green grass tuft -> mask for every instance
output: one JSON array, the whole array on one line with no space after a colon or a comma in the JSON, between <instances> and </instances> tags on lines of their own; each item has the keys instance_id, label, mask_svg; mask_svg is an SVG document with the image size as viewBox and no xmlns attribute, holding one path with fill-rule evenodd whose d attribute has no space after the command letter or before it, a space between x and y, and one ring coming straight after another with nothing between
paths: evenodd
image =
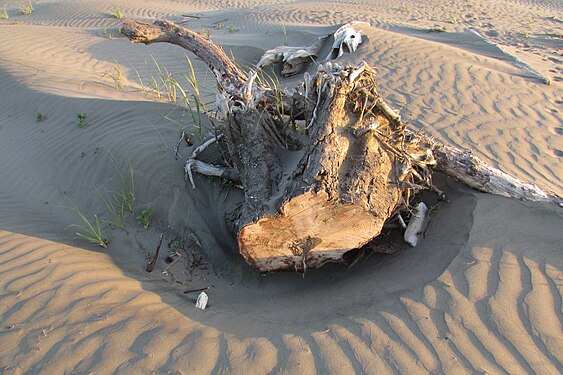
<instances>
[{"instance_id":1,"label":"green grass tuft","mask_svg":"<svg viewBox=\"0 0 563 375\"><path fill-rule=\"evenodd\" d=\"M79 128L84 128L88 125L87 122L87 117L86 113L77 113L78 125Z\"/></svg>"},{"instance_id":2,"label":"green grass tuft","mask_svg":"<svg viewBox=\"0 0 563 375\"><path fill-rule=\"evenodd\" d=\"M35 10L31 2L32 1L27 0L29 1L24 1L20 2L20 9L19 13L23 15L27 15L32 13Z\"/></svg>"},{"instance_id":3,"label":"green grass tuft","mask_svg":"<svg viewBox=\"0 0 563 375\"><path fill-rule=\"evenodd\" d=\"M76 224L69 225L81 230L75 233L76 236L83 239L88 241L93 244L106 248L110 242L108 238L105 234L101 223L97 215L95 213L93 217L95 219L91 222L80 210L77 206L72 207L73 211L79 216L83 224L84 225Z\"/></svg>"},{"instance_id":4,"label":"green grass tuft","mask_svg":"<svg viewBox=\"0 0 563 375\"><path fill-rule=\"evenodd\" d=\"M126 202L123 195L115 192L107 192L106 195L105 203L108 210L114 219L108 223L111 229L124 229L125 224Z\"/></svg>"},{"instance_id":5,"label":"green grass tuft","mask_svg":"<svg viewBox=\"0 0 563 375\"><path fill-rule=\"evenodd\" d=\"M119 19L123 19L125 16L123 12L117 7L113 7L115 8L112 8L112 13L111 13L115 18Z\"/></svg>"},{"instance_id":6,"label":"green grass tuft","mask_svg":"<svg viewBox=\"0 0 563 375\"><path fill-rule=\"evenodd\" d=\"M124 85L125 79L121 67L119 64L115 63L115 65L108 72L103 74L100 78L108 77L113 81L115 88L120 90L124 88L125 84Z\"/></svg>"},{"instance_id":7,"label":"green grass tuft","mask_svg":"<svg viewBox=\"0 0 563 375\"><path fill-rule=\"evenodd\" d=\"M145 230L148 229L149 226L151 222L154 210L151 208L147 209L144 209L141 213L136 219L139 224L142 224Z\"/></svg>"},{"instance_id":8,"label":"green grass tuft","mask_svg":"<svg viewBox=\"0 0 563 375\"><path fill-rule=\"evenodd\" d=\"M121 193L114 193L119 200L123 202L126 211L132 213L133 211L133 203L135 200L135 180L134 171L130 160L128 160L128 170L124 171L118 166L117 162L114 157L110 153L111 160L119 175L121 189Z\"/></svg>"}]
</instances>

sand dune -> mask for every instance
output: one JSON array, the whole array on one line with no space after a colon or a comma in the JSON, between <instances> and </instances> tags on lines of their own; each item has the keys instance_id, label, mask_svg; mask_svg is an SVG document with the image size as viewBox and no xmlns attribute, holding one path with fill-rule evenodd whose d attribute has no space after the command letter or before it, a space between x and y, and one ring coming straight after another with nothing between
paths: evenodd
<instances>
[{"instance_id":1,"label":"sand dune","mask_svg":"<svg viewBox=\"0 0 563 375\"><path fill-rule=\"evenodd\" d=\"M183 160L175 160L173 149L184 125L197 141L201 130L187 111L141 85L168 72L188 86L182 74L188 71L185 51L171 45L133 46L117 34L120 21L110 16L115 5L131 18L184 20L187 27L205 30L243 65L256 63L263 50L286 43L305 45L353 18L365 20L367 41L354 55L345 55L339 63L366 61L378 69L380 91L413 126L451 145L472 149L481 158L515 176L563 195L561 80L560 40L562 7L559 1L472 1L455 3L369 0L336 1L135 1L33 1L36 10L30 15L17 15L17 3L0 0L11 16L0 21L0 49L0 374L147 373L205 374L210 373L358 374L419 373L559 374L563 371L562 297L563 291L563 212L561 208L513 201L472 191L452 181L439 181L451 202L440 204L420 245L415 250L399 244L395 255L374 255L350 268L330 264L303 277L293 274L256 275L241 259L220 214L235 203L238 190L196 177L197 192L185 185L182 173ZM90 218L112 219L104 202L106 192L120 191L120 176L134 170L135 198L133 213L125 215L125 230L105 228L112 241L108 249L101 249L74 236L79 218L69 206L76 206ZM144 270L163 232L163 253L169 252L172 241L193 234L202 245L193 247L205 259L200 266L186 268L185 260L164 273L164 255L151 274ZM507 56L466 32L471 27L551 79L548 86L513 63ZM205 101L212 101L215 84L202 63L193 62ZM209 286L210 303L205 312L194 308L196 294L182 291ZM134 219L146 208L154 209L153 221L147 231ZM77 113L86 113L88 126L79 129ZM426 29L440 27L447 33L427 33ZM191 150L184 147L180 149L184 159ZM206 157L212 160L220 155L210 152ZM47 118L37 123L37 112ZM204 119L202 133L211 125Z\"/></svg>"}]
</instances>

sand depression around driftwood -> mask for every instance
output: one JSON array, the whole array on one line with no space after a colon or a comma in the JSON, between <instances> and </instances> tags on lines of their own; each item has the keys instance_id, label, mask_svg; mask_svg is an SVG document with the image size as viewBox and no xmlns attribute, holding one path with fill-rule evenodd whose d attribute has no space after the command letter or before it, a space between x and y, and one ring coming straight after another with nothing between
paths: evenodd
<instances>
[{"instance_id":1,"label":"sand depression around driftwood","mask_svg":"<svg viewBox=\"0 0 563 375\"><path fill-rule=\"evenodd\" d=\"M438 205L425 236L414 250L400 244L395 256L374 255L352 267L329 265L302 277L291 273L258 276L242 261L220 215L232 205L238 190L196 176L197 193L182 180L182 160L173 159L180 128L187 125L198 139L197 128L187 111L141 91L140 79L161 76L153 60L180 79L189 70L183 50L170 45L134 46L118 34L119 21L109 14L115 4L129 18L187 20L186 28L209 30L211 38L242 64L255 64L264 50L283 44L304 45L354 19L368 21L366 46L340 60L342 64L364 60L377 68L381 91L412 125L451 145L472 149L479 157L511 174L562 195L563 147L561 45L562 7L558 1L433 2L357 0L348 2L190 1L118 1L34 1L35 12L17 16L17 2L0 1L0 11L6 6L10 18L0 20L0 164L0 374L119 373L139 374L152 373L367 373L422 373L559 374L562 370L563 211L552 206L519 202L474 192L452 181L440 181L451 202ZM109 218L103 194L121 189L119 171L128 171L129 161L135 176L134 212L125 216L125 230L106 230L112 241L106 250L74 237L78 216L66 207L75 204L89 217ZM185 272L179 264L163 275L168 244L193 232L200 241L204 263ZM552 80L546 86L508 57L466 31L472 27ZM193 63L205 100L213 100L214 81L200 62ZM193 308L197 293L183 294L186 289L209 287L209 306L204 312ZM152 274L144 271L161 233L165 234L163 254ZM147 208L155 210L147 231L134 218ZM88 127L78 128L77 113L87 113ZM428 33L422 29L445 27L447 33ZM116 87L117 66L121 71L123 88ZM180 151L185 158L191 150L183 146ZM47 118L37 123L37 112Z\"/></svg>"}]
</instances>

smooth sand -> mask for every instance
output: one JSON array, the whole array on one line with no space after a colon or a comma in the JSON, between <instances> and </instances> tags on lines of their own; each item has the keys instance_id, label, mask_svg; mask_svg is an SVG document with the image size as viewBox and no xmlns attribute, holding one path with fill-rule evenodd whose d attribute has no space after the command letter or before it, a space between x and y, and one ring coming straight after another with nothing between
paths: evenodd
<instances>
[{"instance_id":1,"label":"smooth sand","mask_svg":"<svg viewBox=\"0 0 563 375\"><path fill-rule=\"evenodd\" d=\"M0 263L0 374L222 374L352 374L422 373L555 374L562 373L563 209L515 201L474 192L452 181L440 181L451 202L440 204L420 245L414 250L398 243L395 255L374 255L350 268L332 264L302 276L290 273L259 276L242 261L220 215L237 201L238 191L197 176L197 193L183 183L182 160L175 160L173 151L182 125L198 133L188 112L155 96L140 92L139 75L145 84L160 74L152 59L179 79L188 69L184 50L170 45L132 45L117 33L120 22L109 14L115 4L130 18L186 20L185 27L204 29L241 64L255 64L264 50L283 44L302 45L334 30L337 25L356 19L371 23L363 29L368 41L353 55L344 55L341 64L365 60L378 70L380 90L413 126L446 143L472 149L479 157L515 176L563 195L562 47L563 5L558 0L424 1L357 0L343 1L111 1L34 1L35 13L17 16L17 1L0 0L0 11L6 6L11 18L0 21ZM113 242L104 250L73 236L80 219L68 206L76 205L89 217L111 218L104 204L104 192L120 190L119 170L127 171L129 161L135 173L135 212L126 216L125 230L106 230ZM184 260L162 275L169 242L193 232L202 245L189 247L205 256L203 265L187 268ZM193 61L205 100L213 101L214 83L202 63ZM209 286L209 305L205 312L194 308L196 293L183 294L184 290ZM165 236L161 258L152 274L144 270L162 232ZM134 219L145 208L154 208L154 220L146 232ZM549 86L521 68L516 57L552 80ZM515 57L511 57L465 30L471 27ZM118 89L113 82L118 67L122 71L124 88ZM78 128L76 113L87 113L87 128ZM426 32L428 28L446 28L446 33ZM215 150L205 156L211 161L219 157ZM38 111L48 119L36 123ZM180 147L184 159L192 150Z\"/></svg>"}]
</instances>

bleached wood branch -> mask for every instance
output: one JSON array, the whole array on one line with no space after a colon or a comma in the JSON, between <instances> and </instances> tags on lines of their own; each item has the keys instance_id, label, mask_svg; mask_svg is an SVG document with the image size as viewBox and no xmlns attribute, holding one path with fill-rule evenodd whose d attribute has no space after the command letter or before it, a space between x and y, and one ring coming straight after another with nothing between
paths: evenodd
<instances>
[{"instance_id":1,"label":"bleached wood branch","mask_svg":"<svg viewBox=\"0 0 563 375\"><path fill-rule=\"evenodd\" d=\"M340 27L334 34L334 41L332 47L332 51L324 59L325 62L342 56L344 52L352 53L355 52L358 47L362 42L361 30L357 27L362 24L369 25L364 22L355 21L355 22L348 23Z\"/></svg>"},{"instance_id":2,"label":"bleached wood branch","mask_svg":"<svg viewBox=\"0 0 563 375\"><path fill-rule=\"evenodd\" d=\"M260 60L257 66L261 68L277 63L282 63L283 65L281 75L285 77L297 74L305 70L307 66L317 58L320 50L321 39L311 46L305 47L298 47L282 46L266 51Z\"/></svg>"},{"instance_id":3,"label":"bleached wood branch","mask_svg":"<svg viewBox=\"0 0 563 375\"><path fill-rule=\"evenodd\" d=\"M223 135L218 135L218 136L211 138L196 148L186 162L184 166L185 177L189 179L193 189L196 190L195 183L193 177L193 172L208 176L212 176L224 178L231 180L237 180L236 174L232 169L218 166L200 161L196 159L197 156L214 143L221 139Z\"/></svg>"},{"instance_id":4,"label":"bleached wood branch","mask_svg":"<svg viewBox=\"0 0 563 375\"><path fill-rule=\"evenodd\" d=\"M407 243L413 247L417 247L416 246L420 237L424 231L428 220L428 209L426 205L421 201L414 209L414 213L411 217L408 225L405 231L404 235L404 239Z\"/></svg>"},{"instance_id":5,"label":"bleached wood branch","mask_svg":"<svg viewBox=\"0 0 563 375\"><path fill-rule=\"evenodd\" d=\"M480 191L486 192L511 198L521 200L552 203L563 206L563 199L555 194L546 192L534 184L527 183L513 177L485 163L469 151L465 151L438 143L435 143L433 147L433 153L437 163L436 169L448 175L455 177L467 185Z\"/></svg>"},{"instance_id":6,"label":"bleached wood branch","mask_svg":"<svg viewBox=\"0 0 563 375\"><path fill-rule=\"evenodd\" d=\"M357 29L360 24L368 24L363 22L352 22L344 25L337 29L334 33L324 37L318 38L316 42L310 46L280 46L266 51L261 58L257 66L259 69L277 63L283 63L281 75L285 77L297 74L303 72L311 62L318 59L324 42L330 37L334 38L330 53L320 61L325 62L339 57L346 52L351 53L355 52L358 47L362 42L361 30Z\"/></svg>"},{"instance_id":7,"label":"bleached wood branch","mask_svg":"<svg viewBox=\"0 0 563 375\"><path fill-rule=\"evenodd\" d=\"M172 22L164 20L160 21L156 21L152 24L129 20L125 20L122 26L121 33L128 37L134 43L142 43L146 44L159 43L169 43L178 45L192 52L209 66L210 70L214 73L218 83L230 94L240 94L240 89L247 80L246 76L229 58L225 53L222 48L198 34L190 30L177 25Z\"/></svg>"}]
</instances>

